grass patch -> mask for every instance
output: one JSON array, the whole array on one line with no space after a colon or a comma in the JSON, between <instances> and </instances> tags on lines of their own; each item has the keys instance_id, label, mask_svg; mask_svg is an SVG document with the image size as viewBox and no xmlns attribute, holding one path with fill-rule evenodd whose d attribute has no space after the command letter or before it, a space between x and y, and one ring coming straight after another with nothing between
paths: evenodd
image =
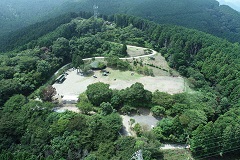
<instances>
[{"instance_id":1,"label":"grass patch","mask_svg":"<svg viewBox=\"0 0 240 160\"><path fill-rule=\"evenodd\" d=\"M134 72L134 75L131 75L132 72L130 71L125 71L113 70L109 71L112 73L110 75L109 73L109 78L112 79L124 80L128 81L138 79L142 77L144 76Z\"/></svg>"},{"instance_id":2,"label":"grass patch","mask_svg":"<svg viewBox=\"0 0 240 160\"><path fill-rule=\"evenodd\" d=\"M191 154L190 151L183 149L177 149L175 150L162 150L163 154L163 158L164 156L163 160L188 160L193 159Z\"/></svg>"}]
</instances>

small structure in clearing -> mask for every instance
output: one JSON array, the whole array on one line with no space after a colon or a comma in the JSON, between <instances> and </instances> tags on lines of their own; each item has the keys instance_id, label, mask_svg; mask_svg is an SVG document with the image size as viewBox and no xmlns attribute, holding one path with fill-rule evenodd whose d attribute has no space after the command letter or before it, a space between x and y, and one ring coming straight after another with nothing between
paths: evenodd
<instances>
[{"instance_id":1,"label":"small structure in clearing","mask_svg":"<svg viewBox=\"0 0 240 160\"><path fill-rule=\"evenodd\" d=\"M101 70L106 68L106 66L103 62L95 61L90 64L92 70Z\"/></svg>"},{"instance_id":2,"label":"small structure in clearing","mask_svg":"<svg viewBox=\"0 0 240 160\"><path fill-rule=\"evenodd\" d=\"M78 101L78 97L74 95L65 95L62 99L62 103L65 104L76 104Z\"/></svg>"}]
</instances>

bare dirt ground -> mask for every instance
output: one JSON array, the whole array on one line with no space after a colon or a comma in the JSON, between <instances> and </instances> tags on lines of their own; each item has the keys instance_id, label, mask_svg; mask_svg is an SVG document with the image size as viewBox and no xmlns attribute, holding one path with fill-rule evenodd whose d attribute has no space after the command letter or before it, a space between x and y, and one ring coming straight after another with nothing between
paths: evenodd
<instances>
[{"instance_id":1,"label":"bare dirt ground","mask_svg":"<svg viewBox=\"0 0 240 160\"><path fill-rule=\"evenodd\" d=\"M184 91L184 79L180 77L159 76L153 77L140 75L136 73L132 76L130 71L122 72L118 70L106 69L110 72L109 76L103 76L101 72L96 70L94 74L98 77L97 78L80 76L77 72L76 70L67 72L68 74L65 81L61 84L56 83L52 86L55 87L58 94L61 95L75 95L77 96L82 93L86 91L88 85L93 84L91 83L101 82L109 84L111 89L118 89L118 90L127 88L128 87L137 82L139 82L143 84L145 88L146 89L153 92L156 90L169 93L171 94L180 93Z\"/></svg>"},{"instance_id":2,"label":"bare dirt ground","mask_svg":"<svg viewBox=\"0 0 240 160\"><path fill-rule=\"evenodd\" d=\"M182 144L163 144L162 148L161 146L160 149L164 150L175 149L186 149L190 147L189 145L184 144L180 145Z\"/></svg>"},{"instance_id":3,"label":"bare dirt ground","mask_svg":"<svg viewBox=\"0 0 240 160\"><path fill-rule=\"evenodd\" d=\"M144 55L144 51L146 48L139 47L128 45L127 46L127 52L130 57L134 57Z\"/></svg>"},{"instance_id":4,"label":"bare dirt ground","mask_svg":"<svg viewBox=\"0 0 240 160\"><path fill-rule=\"evenodd\" d=\"M68 110L69 111L75 112L76 113L80 113L80 110L75 106L65 106L63 107L55 108L55 111L59 113L62 113Z\"/></svg>"},{"instance_id":5,"label":"bare dirt ground","mask_svg":"<svg viewBox=\"0 0 240 160\"><path fill-rule=\"evenodd\" d=\"M135 121L135 122L132 126L132 127L137 123L139 123L143 129L144 130L151 130L152 128L157 126L157 123L160 119L153 117L149 110L150 109L146 109L140 108L140 113L139 115L133 114L135 115L121 115L121 116L123 120L123 126L124 126L121 132L122 132L123 135L130 136L135 136L135 134L131 129L130 119L134 119Z\"/></svg>"}]
</instances>

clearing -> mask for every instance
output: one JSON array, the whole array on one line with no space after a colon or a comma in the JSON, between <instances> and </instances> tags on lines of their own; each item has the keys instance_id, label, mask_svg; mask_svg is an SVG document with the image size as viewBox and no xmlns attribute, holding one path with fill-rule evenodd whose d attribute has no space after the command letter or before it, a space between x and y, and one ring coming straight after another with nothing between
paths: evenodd
<instances>
[{"instance_id":1,"label":"clearing","mask_svg":"<svg viewBox=\"0 0 240 160\"><path fill-rule=\"evenodd\" d=\"M157 52L152 50L152 52L149 56L144 54L146 48L131 46L128 45L128 54L132 57L126 58L121 58L122 60L126 60L131 63L135 60L141 61L149 67L149 64L156 66L151 68L153 69L155 77L141 75L134 72L128 71L124 71L114 70L110 68L106 70L110 72L107 76L103 76L100 71L94 71L95 78L91 76L88 77L77 74L77 70L68 70L67 73L66 80L61 84L56 83L52 86L56 88L58 97L71 96L78 97L82 93L86 91L88 85L98 82L102 82L110 85L110 88L120 90L129 87L134 83L139 82L143 84L146 89L152 92L157 90L168 93L173 94L185 92L188 87L185 82L184 78L181 77L176 74L171 77L169 72L170 68L167 63L165 59ZM144 129L148 130L157 125L158 119L152 116L150 112L146 110L141 110L139 115L120 115L123 119L123 129L122 133L125 135L130 135L134 136L134 133L130 129L130 125L129 123L130 119L135 119L136 123L139 123ZM65 105L65 107L56 109L59 112L63 112L68 110L80 113L77 107ZM96 57L95 59L103 61L105 57ZM90 60L93 58L87 58L86 60ZM152 60L151 57L155 57Z\"/></svg>"},{"instance_id":2,"label":"clearing","mask_svg":"<svg viewBox=\"0 0 240 160\"><path fill-rule=\"evenodd\" d=\"M139 109L140 113L139 115L135 114L131 115L121 115L121 116L123 120L123 127L121 131L121 135L122 134L126 136L135 136L135 133L130 129L137 123L138 123L142 126L143 130L151 130L152 128L157 126L157 123L160 119L155 118L148 109L141 108ZM130 119L134 119L135 121L135 122L131 127L130 120Z\"/></svg>"},{"instance_id":3,"label":"clearing","mask_svg":"<svg viewBox=\"0 0 240 160\"><path fill-rule=\"evenodd\" d=\"M143 84L145 88L146 89L153 92L157 90L164 92L166 92L172 94L180 93L185 91L185 83L183 78L181 77L159 76L154 77L148 76L144 76L136 73L132 76L132 72L128 71L124 72L118 70L106 69L111 73L107 76L103 76L101 72L96 70L93 74L97 76L97 78L92 77L85 77L78 74L76 70L67 72L68 74L65 81L61 84L56 83L52 85L55 87L58 94L64 96L69 95L73 95L78 96L82 93L86 91L88 85L98 82L102 82L110 85L110 88L121 90L119 89L124 89L131 86L133 84L137 82L139 82Z\"/></svg>"},{"instance_id":4,"label":"clearing","mask_svg":"<svg viewBox=\"0 0 240 160\"><path fill-rule=\"evenodd\" d=\"M126 58L120 58L123 60L127 60L131 63L134 59L140 61L142 61L147 64L152 64L161 67L161 69L153 69L157 73L155 77L145 76L135 73L132 75L133 72L127 71L123 72L118 70L113 70L109 68L107 70L111 73L107 76L103 76L100 71L95 71L94 75L98 78L89 77L85 77L78 74L76 70L69 70L65 81L61 84L54 83L53 87L55 87L58 94L62 96L71 95L76 97L80 94L86 91L88 85L93 84L91 83L101 82L109 84L111 89L124 89L128 87L137 82L139 82L143 84L147 90L154 92L156 90L173 94L180 93L185 91L185 82L183 78L179 76L169 76L168 70L170 69L165 59L160 54L153 50L151 50L151 54L147 55L144 54L147 48L145 48L128 45L128 54L132 57ZM103 57L95 57L95 59L102 60L105 58ZM89 60L93 58L87 58L83 60ZM154 60L151 60L150 57L154 57ZM158 74L156 70L158 70Z\"/></svg>"}]
</instances>

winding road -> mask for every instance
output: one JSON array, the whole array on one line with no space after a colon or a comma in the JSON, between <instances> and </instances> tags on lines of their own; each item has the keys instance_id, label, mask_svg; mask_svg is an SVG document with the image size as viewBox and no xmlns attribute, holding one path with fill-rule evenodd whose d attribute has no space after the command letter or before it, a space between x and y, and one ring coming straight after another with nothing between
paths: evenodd
<instances>
[{"instance_id":1,"label":"winding road","mask_svg":"<svg viewBox=\"0 0 240 160\"><path fill-rule=\"evenodd\" d=\"M156 52L156 51L151 49L151 50L153 53L152 54L144 55L130 57L124 58L120 58L118 59L125 60L129 60L142 58L149 57L156 55L158 52ZM85 58L83 59L84 61L89 60L93 59L91 58L99 59L103 59L106 57L94 57L90 58ZM134 47L136 46L126 45L129 47ZM139 47L138 48L146 49L148 48Z\"/></svg>"}]
</instances>

